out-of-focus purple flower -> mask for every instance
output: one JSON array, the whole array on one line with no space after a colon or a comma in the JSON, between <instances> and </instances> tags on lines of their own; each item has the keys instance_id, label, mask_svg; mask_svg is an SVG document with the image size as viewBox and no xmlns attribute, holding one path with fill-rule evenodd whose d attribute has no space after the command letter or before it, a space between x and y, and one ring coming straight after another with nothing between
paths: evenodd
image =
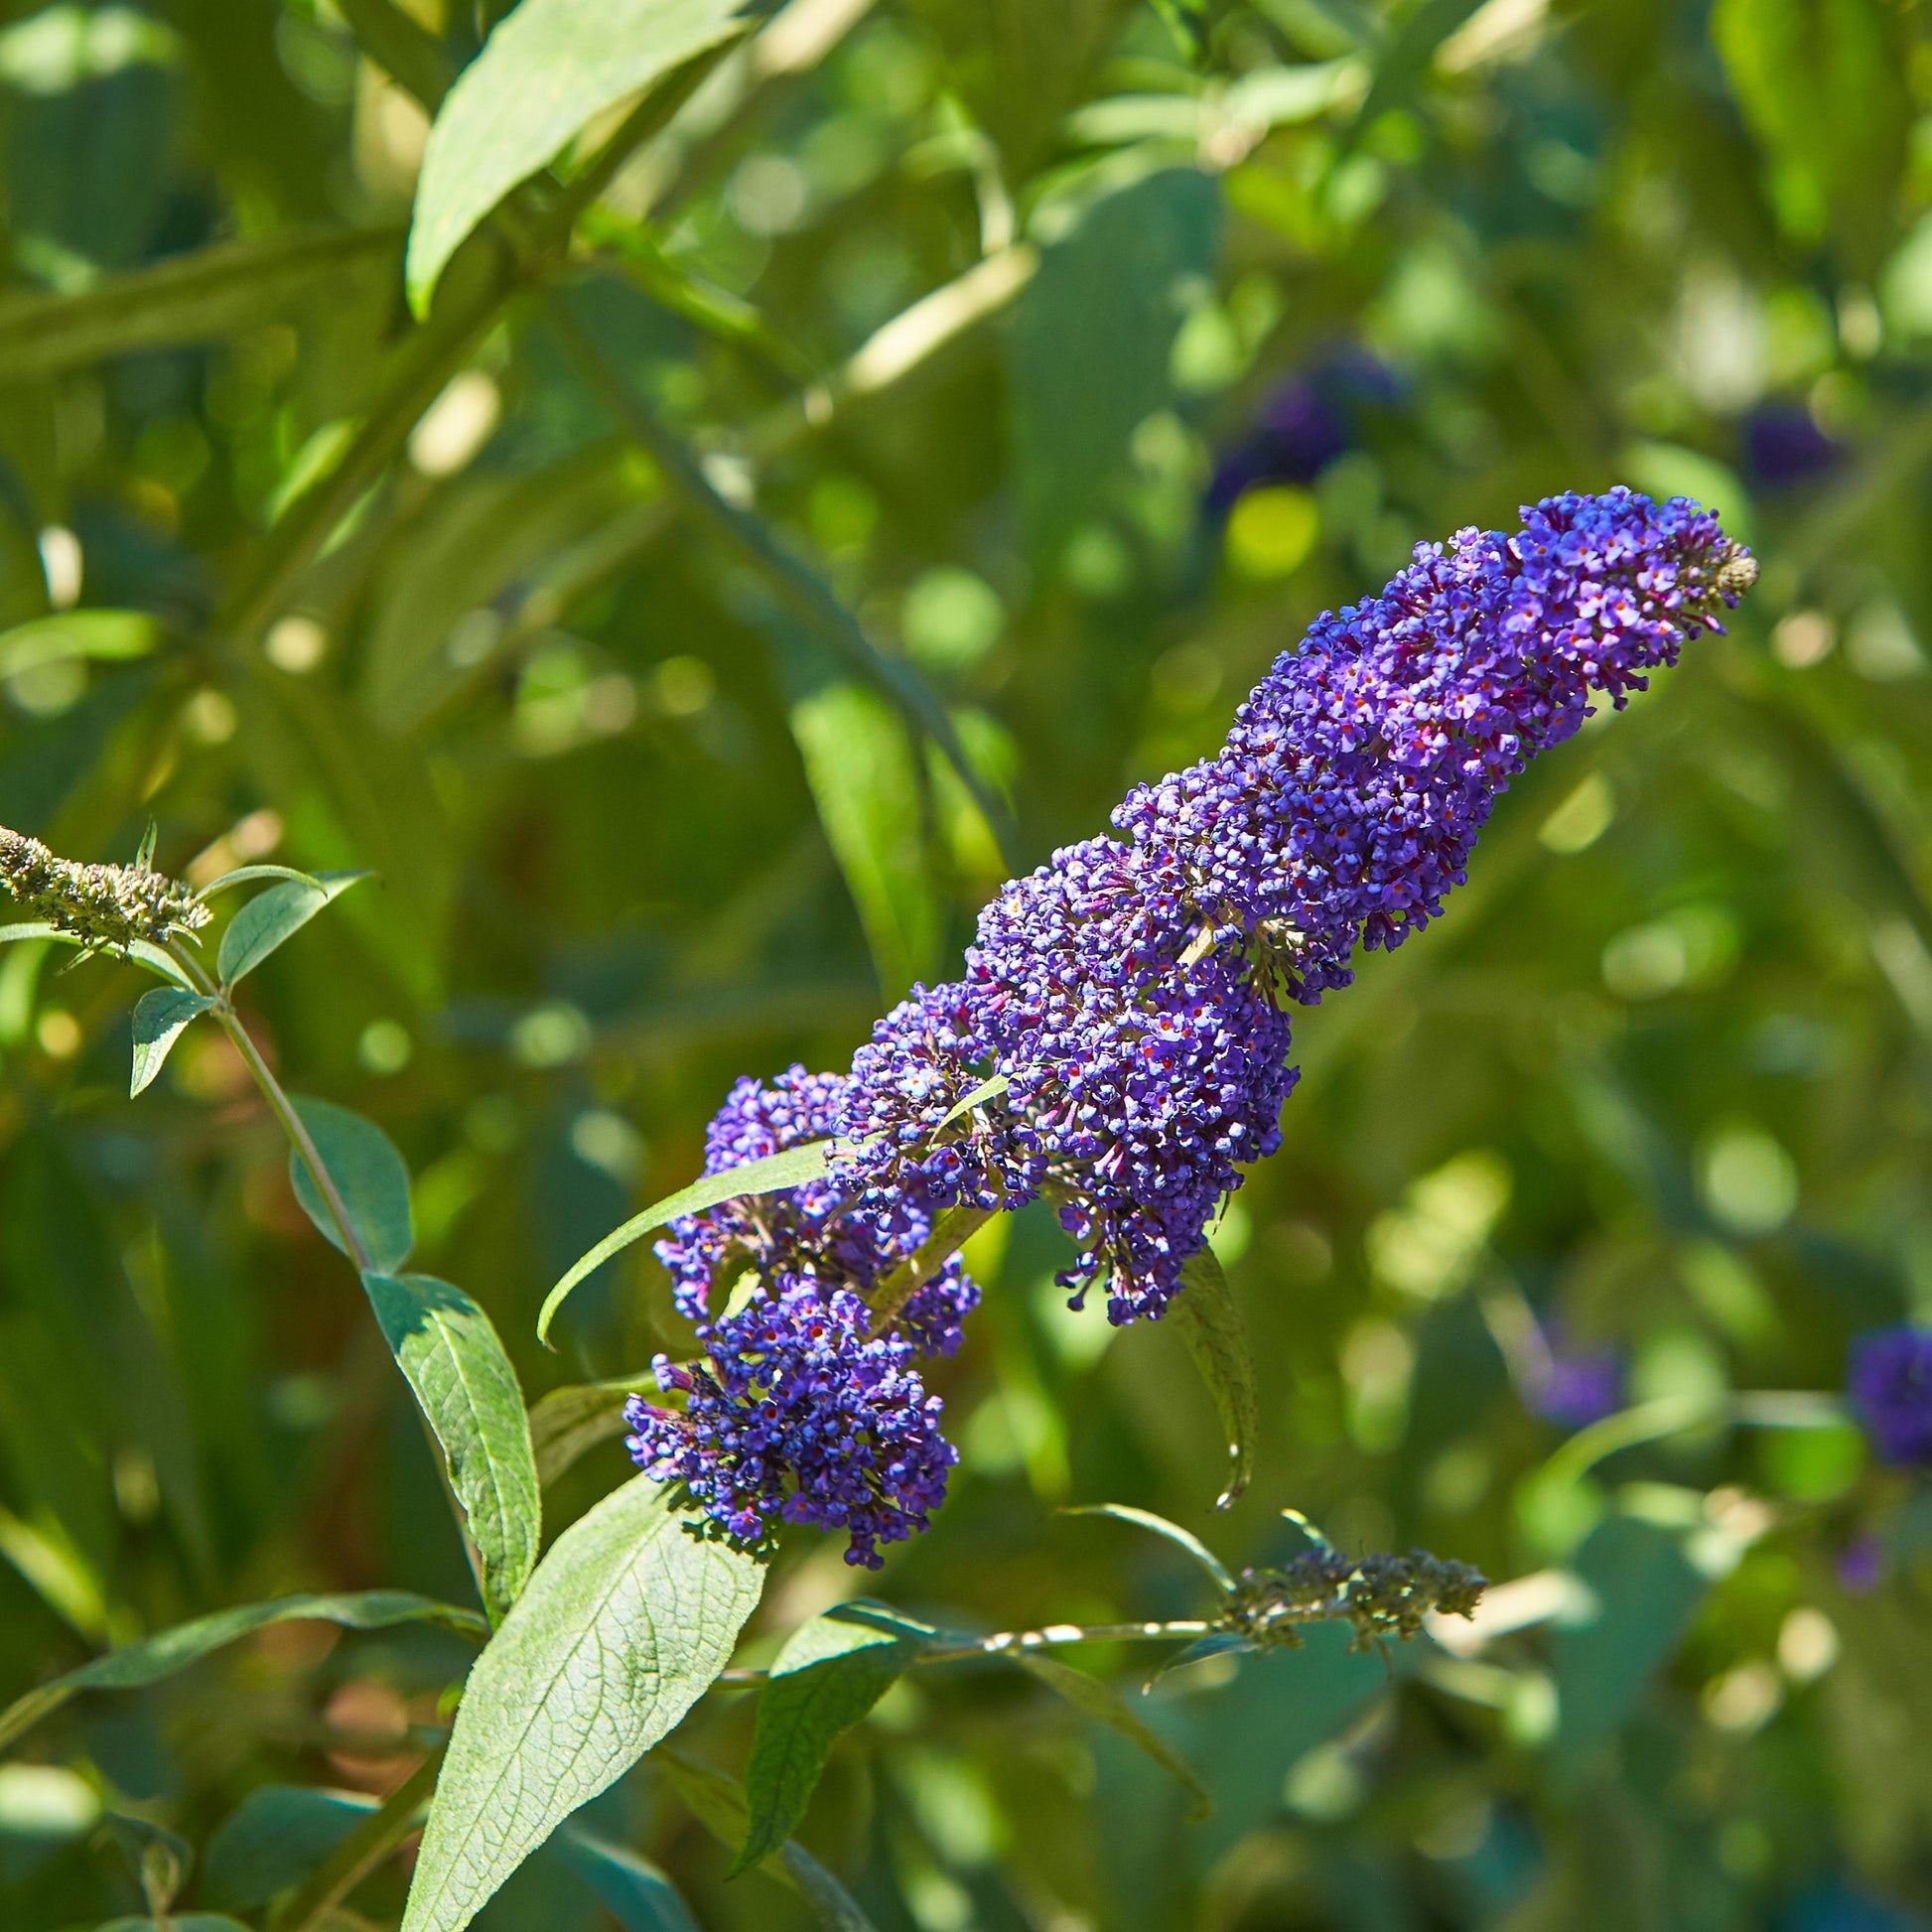
<instances>
[{"instance_id":1,"label":"out-of-focus purple flower","mask_svg":"<svg viewBox=\"0 0 1932 1932\"><path fill-rule=\"evenodd\" d=\"M1247 488L1272 483L1307 484L1355 442L1354 415L1363 403L1390 403L1400 391L1394 374L1375 357L1362 349L1344 349L1328 354L1275 388L1257 412L1248 434L1220 459L1204 497L1209 515L1224 516Z\"/></svg>"},{"instance_id":2,"label":"out-of-focus purple flower","mask_svg":"<svg viewBox=\"0 0 1932 1932\"><path fill-rule=\"evenodd\" d=\"M1901 1323L1863 1337L1853 1346L1847 1391L1877 1456L1882 1462L1932 1469L1932 1331Z\"/></svg>"},{"instance_id":3,"label":"out-of-focus purple flower","mask_svg":"<svg viewBox=\"0 0 1932 1932\"><path fill-rule=\"evenodd\" d=\"M1755 408L1744 421L1743 442L1747 473L1753 483L1776 488L1809 481L1833 469L1844 454L1842 447L1821 429L1809 411L1799 404L1774 401Z\"/></svg>"},{"instance_id":4,"label":"out-of-focus purple flower","mask_svg":"<svg viewBox=\"0 0 1932 1932\"><path fill-rule=\"evenodd\" d=\"M1113 816L1120 839L1087 839L1002 891L984 911L960 981L914 991L877 1026L846 1076L787 1073L769 1089L741 1081L714 1125L709 1166L715 1173L803 1139L835 1136L845 1145L825 1178L787 1196L733 1204L677 1224L662 1251L708 1350L676 1438L638 1424L637 1454L686 1483L728 1535L772 1515L853 1526L858 1560L935 1500L945 1467L927 1435L930 1404L897 1402L872 1435L866 1503L824 1487L799 1459L816 1444L793 1395L815 1390L836 1409L841 1375L871 1373L873 1345L948 1347L973 1292L947 1274L872 1336L860 1314L880 1278L915 1250L944 1207L1013 1208L1046 1192L1080 1251L1061 1281L1079 1298L1103 1283L1113 1322L1161 1314L1243 1168L1274 1150L1290 1089L1290 1010L1349 981L1354 947L1394 947L1436 917L1495 800L1532 756L1574 734L1597 691L1619 706L1754 581L1755 565L1707 512L1680 498L1661 506L1620 487L1600 496L1563 495L1528 509L1516 536L1462 530L1449 545L1425 545L1379 598L1323 616L1251 695L1217 756L1131 794ZM743 1261L761 1281L765 1313L712 1320L710 1302ZM813 1301L838 1312L828 1337L807 1327ZM783 1419L748 1449L749 1414Z\"/></svg>"},{"instance_id":5,"label":"out-of-focus purple flower","mask_svg":"<svg viewBox=\"0 0 1932 1932\"><path fill-rule=\"evenodd\" d=\"M1554 1326L1548 1331L1550 1348L1547 1372L1532 1401L1538 1414L1565 1429L1580 1430L1618 1412L1625 1404L1625 1366L1621 1353L1613 1347L1575 1349L1566 1345L1561 1329Z\"/></svg>"},{"instance_id":6,"label":"out-of-focus purple flower","mask_svg":"<svg viewBox=\"0 0 1932 1932\"><path fill-rule=\"evenodd\" d=\"M1858 1536L1840 1553L1837 1564L1837 1575L1842 1586L1852 1594L1869 1594L1879 1587L1883 1573L1883 1547L1879 1537L1867 1532Z\"/></svg>"}]
</instances>

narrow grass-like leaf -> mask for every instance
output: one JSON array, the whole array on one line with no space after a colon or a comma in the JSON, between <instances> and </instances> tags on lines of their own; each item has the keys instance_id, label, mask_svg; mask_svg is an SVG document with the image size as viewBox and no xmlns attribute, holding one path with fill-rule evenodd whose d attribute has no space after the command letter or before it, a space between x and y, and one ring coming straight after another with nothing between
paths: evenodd
<instances>
[{"instance_id":1,"label":"narrow grass-like leaf","mask_svg":"<svg viewBox=\"0 0 1932 1932\"><path fill-rule=\"evenodd\" d=\"M1176 1328L1204 1380L1228 1442L1230 1463L1226 1487L1217 1500L1217 1508L1228 1508L1248 1486L1253 1474L1259 1408L1251 1349L1244 1317L1221 1264L1205 1244L1181 1265L1181 1289L1169 1308L1169 1320Z\"/></svg>"},{"instance_id":2,"label":"narrow grass-like leaf","mask_svg":"<svg viewBox=\"0 0 1932 1932\"><path fill-rule=\"evenodd\" d=\"M345 1204L371 1268L379 1274L393 1273L408 1257L414 1242L407 1168L401 1156L381 1130L359 1114L325 1101L298 1096L293 1103ZM343 1248L331 1211L299 1152L290 1151L291 1182L304 1211L332 1244Z\"/></svg>"},{"instance_id":3,"label":"narrow grass-like leaf","mask_svg":"<svg viewBox=\"0 0 1932 1932\"><path fill-rule=\"evenodd\" d=\"M729 1850L744 1842L750 1816L744 1790L729 1775L666 1747L652 1758L701 1824ZM877 1932L871 1921L830 1871L794 1841L788 1841L759 1868L796 1890L829 1932Z\"/></svg>"},{"instance_id":4,"label":"narrow grass-like leaf","mask_svg":"<svg viewBox=\"0 0 1932 1932\"><path fill-rule=\"evenodd\" d=\"M997 1074L978 1085L962 1098L946 1115L939 1124L938 1132L943 1132L945 1128L988 1100L996 1097L1007 1090L1011 1083L1011 1075Z\"/></svg>"},{"instance_id":5,"label":"narrow grass-like leaf","mask_svg":"<svg viewBox=\"0 0 1932 1932\"><path fill-rule=\"evenodd\" d=\"M185 990L195 990L182 969L162 948L148 941L136 939L127 950L127 956L158 976ZM46 920L26 920L0 925L0 944L40 939L77 947L86 943L80 936L67 931ZM110 951L108 956L119 957L118 953Z\"/></svg>"},{"instance_id":6,"label":"narrow grass-like leaf","mask_svg":"<svg viewBox=\"0 0 1932 1932\"><path fill-rule=\"evenodd\" d=\"M563 1820L618 1779L671 1728L723 1669L762 1587L763 1569L753 1557L687 1532L660 1485L641 1475L609 1496L563 1534L548 1553L470 1675L427 1824L407 1905L402 1932L458 1932Z\"/></svg>"},{"instance_id":7,"label":"narrow grass-like leaf","mask_svg":"<svg viewBox=\"0 0 1932 1932\"><path fill-rule=\"evenodd\" d=\"M777 1851L800 1822L834 1742L870 1712L918 1651L918 1642L878 1628L830 1615L813 1618L792 1633L772 1665L760 1695L746 1786L750 1823L732 1866L734 1876L758 1864Z\"/></svg>"},{"instance_id":8,"label":"narrow grass-like leaf","mask_svg":"<svg viewBox=\"0 0 1932 1932\"><path fill-rule=\"evenodd\" d=\"M133 1043L130 1096L138 1096L159 1075L174 1044L192 1021L218 1003L213 998L175 987L150 989L136 1004L132 1018Z\"/></svg>"},{"instance_id":9,"label":"narrow grass-like leaf","mask_svg":"<svg viewBox=\"0 0 1932 1932\"><path fill-rule=\"evenodd\" d=\"M156 618L146 612L97 608L65 612L29 621L0 633L0 677L13 677L51 664L78 660L127 661L151 654L159 640L162 629Z\"/></svg>"},{"instance_id":10,"label":"narrow grass-like leaf","mask_svg":"<svg viewBox=\"0 0 1932 1932\"><path fill-rule=\"evenodd\" d=\"M224 987L231 987L252 971L344 892L369 875L366 871L323 874L313 881L292 880L273 886L240 907L224 932L217 953L217 974Z\"/></svg>"},{"instance_id":11,"label":"narrow grass-like leaf","mask_svg":"<svg viewBox=\"0 0 1932 1932\"><path fill-rule=\"evenodd\" d=\"M126 1690L159 1682L252 1631L286 1620L320 1620L362 1631L411 1622L436 1623L476 1638L486 1634L485 1621L475 1612L406 1591L380 1590L350 1593L303 1594L223 1610L180 1625L114 1651L26 1694L0 1714L0 1748L83 1690Z\"/></svg>"},{"instance_id":12,"label":"narrow grass-like leaf","mask_svg":"<svg viewBox=\"0 0 1932 1932\"><path fill-rule=\"evenodd\" d=\"M528 1420L514 1370L486 1313L471 1297L447 1282L419 1274L392 1277L370 1272L361 1278L378 1322L443 1450L453 1490L462 1505L482 1567L482 1590L492 1619L500 1620L528 1581L540 1548L541 1496Z\"/></svg>"},{"instance_id":13,"label":"narrow grass-like leaf","mask_svg":"<svg viewBox=\"0 0 1932 1932\"><path fill-rule=\"evenodd\" d=\"M838 1142L826 1140L806 1144L700 1178L678 1192L658 1200L621 1225L579 1260L551 1290L539 1311L537 1337L547 1342L549 1328L557 1311L572 1291L601 1266L650 1232L674 1220L734 1198L788 1190L823 1175Z\"/></svg>"},{"instance_id":14,"label":"narrow grass-like leaf","mask_svg":"<svg viewBox=\"0 0 1932 1932\"><path fill-rule=\"evenodd\" d=\"M1214 1808L1211 1795L1194 1770L1107 1684L1054 1658L1036 1653L1015 1654L1016 1663L1085 1714L1125 1736L1183 1785L1191 1796L1190 1818L1198 1823Z\"/></svg>"},{"instance_id":15,"label":"narrow grass-like leaf","mask_svg":"<svg viewBox=\"0 0 1932 1932\"><path fill-rule=\"evenodd\" d=\"M204 1902L224 1910L252 1910L299 1881L335 1850L379 1804L366 1794L285 1785L266 1785L252 1790L214 1832L207 1843L198 1894Z\"/></svg>"},{"instance_id":16,"label":"narrow grass-like leaf","mask_svg":"<svg viewBox=\"0 0 1932 1932\"><path fill-rule=\"evenodd\" d=\"M406 277L409 297L418 314L426 313L437 281L456 249L508 192L553 160L596 115L654 83L697 55L744 30L736 0L524 0L493 30L479 57L457 77L431 129L420 174L407 249Z\"/></svg>"},{"instance_id":17,"label":"narrow grass-like leaf","mask_svg":"<svg viewBox=\"0 0 1932 1932\"><path fill-rule=\"evenodd\" d=\"M549 1392L529 1409L528 1421L539 1480L544 1486L553 1482L589 1449L624 1432L623 1410L630 1395L653 1387L652 1373L646 1369L638 1374L606 1382L569 1386Z\"/></svg>"},{"instance_id":18,"label":"narrow grass-like leaf","mask_svg":"<svg viewBox=\"0 0 1932 1932\"><path fill-rule=\"evenodd\" d=\"M1136 1524L1166 1538L1194 1558L1208 1573L1223 1591L1232 1591L1235 1587L1234 1578L1222 1562L1191 1533L1163 1517L1135 1506L1110 1503L1068 1506L1061 1513L1071 1515L1101 1515Z\"/></svg>"},{"instance_id":19,"label":"narrow grass-like leaf","mask_svg":"<svg viewBox=\"0 0 1932 1932\"><path fill-rule=\"evenodd\" d=\"M545 1855L566 1866L588 1883L626 1932L700 1932L694 1916L672 1882L654 1863L574 1824L565 1824L548 1842Z\"/></svg>"}]
</instances>

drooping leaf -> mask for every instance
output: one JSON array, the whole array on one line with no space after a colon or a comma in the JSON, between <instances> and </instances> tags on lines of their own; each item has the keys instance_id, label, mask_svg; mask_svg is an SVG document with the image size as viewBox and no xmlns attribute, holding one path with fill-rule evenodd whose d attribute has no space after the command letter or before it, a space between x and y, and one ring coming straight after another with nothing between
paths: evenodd
<instances>
[{"instance_id":1,"label":"drooping leaf","mask_svg":"<svg viewBox=\"0 0 1932 1932\"><path fill-rule=\"evenodd\" d=\"M199 891L198 897L205 900L236 886L256 881L278 880L309 886L320 892L325 890L322 881L314 876L295 868L274 864L260 863L242 866L222 875Z\"/></svg>"},{"instance_id":2,"label":"drooping leaf","mask_svg":"<svg viewBox=\"0 0 1932 1932\"><path fill-rule=\"evenodd\" d=\"M567 1386L548 1393L529 1409L528 1422L539 1479L545 1486L553 1482L587 1450L624 1431L623 1409L630 1396L653 1387L651 1372L647 1370L633 1376L599 1383Z\"/></svg>"},{"instance_id":3,"label":"drooping leaf","mask_svg":"<svg viewBox=\"0 0 1932 1932\"><path fill-rule=\"evenodd\" d=\"M418 185L407 250L406 278L411 303L425 314L438 279L456 249L508 192L554 159L597 114L655 83L680 66L742 30L737 0L525 0L498 25L448 94L430 132Z\"/></svg>"},{"instance_id":4,"label":"drooping leaf","mask_svg":"<svg viewBox=\"0 0 1932 1932\"><path fill-rule=\"evenodd\" d=\"M304 1877L379 1805L368 1794L286 1785L266 1785L251 1791L208 1839L198 1893L205 1903L226 1910L253 1910Z\"/></svg>"},{"instance_id":5,"label":"drooping leaf","mask_svg":"<svg viewBox=\"0 0 1932 1932\"><path fill-rule=\"evenodd\" d=\"M240 907L224 932L217 955L217 973L224 987L231 987L260 964L348 888L369 876L365 871L321 874L313 884L290 880L273 886Z\"/></svg>"},{"instance_id":6,"label":"drooping leaf","mask_svg":"<svg viewBox=\"0 0 1932 1932\"><path fill-rule=\"evenodd\" d=\"M372 1270L390 1274L406 1261L414 1244L408 1171L400 1154L379 1128L358 1114L326 1101L296 1096L292 1102L343 1201ZM319 1230L336 1246L344 1248L332 1212L300 1154L290 1151L291 1179L298 1199Z\"/></svg>"},{"instance_id":7,"label":"drooping leaf","mask_svg":"<svg viewBox=\"0 0 1932 1932\"><path fill-rule=\"evenodd\" d=\"M1223 1591L1232 1591L1235 1586L1233 1577L1222 1562L1190 1532L1165 1518L1136 1506L1110 1503L1068 1506L1062 1513L1070 1515L1101 1515L1136 1524L1165 1538L1183 1550L1204 1568Z\"/></svg>"},{"instance_id":8,"label":"drooping leaf","mask_svg":"<svg viewBox=\"0 0 1932 1932\"><path fill-rule=\"evenodd\" d=\"M447 1282L418 1274L392 1277L370 1272L361 1278L379 1324L443 1450L453 1490L461 1503L483 1568L482 1592L493 1619L500 1620L526 1584L540 1548L541 1494L528 1422L516 1374L487 1315L472 1298Z\"/></svg>"},{"instance_id":9,"label":"drooping leaf","mask_svg":"<svg viewBox=\"0 0 1932 1932\"><path fill-rule=\"evenodd\" d=\"M833 1743L870 1712L920 1648L919 1640L834 1615L813 1618L794 1631L775 1660L759 1696L757 1725L745 1783L751 1821L732 1867L734 1876L765 1861L788 1839L803 1816Z\"/></svg>"},{"instance_id":10,"label":"drooping leaf","mask_svg":"<svg viewBox=\"0 0 1932 1932\"><path fill-rule=\"evenodd\" d=\"M218 1004L213 998L177 988L156 988L144 994L136 1004L132 1017L133 1046L130 1097L138 1095L159 1075L175 1042L194 1019Z\"/></svg>"},{"instance_id":11,"label":"drooping leaf","mask_svg":"<svg viewBox=\"0 0 1932 1932\"><path fill-rule=\"evenodd\" d=\"M86 942L79 936L64 930L47 920L25 920L0 925L0 944L37 940L48 940L74 947L83 946ZM148 941L136 939L128 949L128 956L158 976L185 990L195 990L182 969L162 948Z\"/></svg>"},{"instance_id":12,"label":"drooping leaf","mask_svg":"<svg viewBox=\"0 0 1932 1932\"><path fill-rule=\"evenodd\" d=\"M749 1555L688 1533L657 1482L639 1475L572 1525L548 1552L470 1676L427 1824L405 1914L404 1932L458 1932L564 1818L609 1786L670 1729L723 1669L763 1585L762 1567Z\"/></svg>"},{"instance_id":13,"label":"drooping leaf","mask_svg":"<svg viewBox=\"0 0 1932 1932\"><path fill-rule=\"evenodd\" d=\"M1036 1652L1014 1653L1014 1661L1076 1708L1131 1740L1185 1787L1192 1798L1190 1817L1197 1821L1212 1812L1212 1797L1196 1773L1108 1684L1056 1659Z\"/></svg>"},{"instance_id":14,"label":"drooping leaf","mask_svg":"<svg viewBox=\"0 0 1932 1932\"><path fill-rule=\"evenodd\" d=\"M1175 1326L1206 1384L1229 1447L1230 1463L1226 1487L1216 1505L1226 1509L1241 1495L1252 1478L1259 1415L1253 1360L1245 1320L1218 1258L1205 1243L1181 1265L1181 1289L1169 1308L1168 1319Z\"/></svg>"},{"instance_id":15,"label":"drooping leaf","mask_svg":"<svg viewBox=\"0 0 1932 1932\"><path fill-rule=\"evenodd\" d=\"M836 1143L829 1140L808 1143L700 1178L678 1192L658 1200L619 1227L578 1261L550 1291L538 1315L537 1334L544 1341L557 1311L572 1291L601 1266L656 1228L729 1199L788 1190L821 1176L827 1171Z\"/></svg>"},{"instance_id":16,"label":"drooping leaf","mask_svg":"<svg viewBox=\"0 0 1932 1932\"><path fill-rule=\"evenodd\" d=\"M0 1746L6 1745L82 1690L129 1690L161 1681L223 1646L272 1623L304 1619L334 1622L347 1628L366 1630L413 1622L436 1623L472 1637L484 1634L487 1626L478 1613L407 1591L377 1590L351 1593L302 1594L228 1609L185 1623L110 1653L28 1693L0 1714Z\"/></svg>"},{"instance_id":17,"label":"drooping leaf","mask_svg":"<svg viewBox=\"0 0 1932 1932\"><path fill-rule=\"evenodd\" d=\"M700 1932L689 1907L665 1873L649 1861L575 1824L566 1824L547 1842L546 1855L578 1874L592 1888L626 1932Z\"/></svg>"}]
</instances>

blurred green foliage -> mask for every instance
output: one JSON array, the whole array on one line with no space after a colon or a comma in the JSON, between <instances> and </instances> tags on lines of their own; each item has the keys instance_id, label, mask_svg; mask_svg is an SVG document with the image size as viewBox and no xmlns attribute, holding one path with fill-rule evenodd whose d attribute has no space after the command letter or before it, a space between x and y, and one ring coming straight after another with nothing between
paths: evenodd
<instances>
[{"instance_id":1,"label":"blurred green foliage","mask_svg":"<svg viewBox=\"0 0 1932 1932\"><path fill-rule=\"evenodd\" d=\"M488 1311L529 1392L627 1375L686 1341L643 1247L578 1290L546 1354L532 1332L545 1288L629 1211L698 1172L704 1124L737 1073L843 1064L886 1000L950 966L998 881L1100 825L1124 788L1215 746L1239 697L1319 609L1376 589L1418 541L1612 481L1703 497L1761 552L1763 581L1732 632L1534 769L1502 806L1443 923L1305 1017L1286 1147L1230 1204L1214 1240L1253 1328L1262 1411L1255 1485L1216 1517L1226 1447L1176 1334L1064 1311L1050 1214L987 1230L969 1253L990 1293L962 1356L936 1374L964 1462L933 1532L894 1552L881 1593L952 1629L1199 1616L1201 1579L1176 1551L1058 1504L1140 1503L1186 1523L1233 1567L1286 1560L1298 1506L1351 1552L1427 1546L1512 1581L1513 1633L1358 1655L1328 1626L1301 1650L1195 1663L1139 1698L1152 1653L1122 1644L1061 1654L1109 1679L1215 1798L1209 1820L1151 1758L1024 1674L965 1664L902 1674L836 1744L786 1860L725 1881L749 1754L753 1700L723 1690L483 1911L489 1932L677 1924L672 1881L706 1928L805 1925L843 1886L880 1932L1376 1932L1611 1927L1886 1932L1932 1915L1932 1504L1825 1407L1859 1331L1932 1308L1932 47L1918 0L794 0L768 31L673 79L685 106L614 144L642 71L588 65L595 109L552 173L457 250L421 323L404 300L403 242L432 107L506 10L486 0L61 0L0 27L6 268L0 343L0 819L76 859L130 858L153 817L163 867L199 882L256 859L377 874L247 980L247 1020L288 1081L377 1118L410 1160L418 1258ZM279 1134L222 1035L192 1030L139 1103L125 1100L134 973L21 943L0 957L0 1677L8 1697L184 1618L292 1591L392 1587L475 1601L431 1454L357 1289L297 1206ZM159 1686L75 1697L0 1762L0 1922L34 1932L168 1911L258 1915L344 1843L440 1731L471 1648L420 1621L352 1631L278 1622ZM744 1655L755 1666L857 1584L821 1539L783 1549ZM1552 1346L1605 1363L1637 1411L1579 1439L1540 1415ZM549 1488L554 1527L627 1472L607 1436ZM390 1860L322 1925L394 1926L407 1872Z\"/></svg>"}]
</instances>

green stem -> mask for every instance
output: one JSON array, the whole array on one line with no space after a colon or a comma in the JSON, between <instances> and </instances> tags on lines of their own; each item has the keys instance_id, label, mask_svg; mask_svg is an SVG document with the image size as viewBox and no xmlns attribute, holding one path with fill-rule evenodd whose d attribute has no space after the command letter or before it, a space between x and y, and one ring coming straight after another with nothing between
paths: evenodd
<instances>
[{"instance_id":1,"label":"green stem","mask_svg":"<svg viewBox=\"0 0 1932 1932\"><path fill-rule=\"evenodd\" d=\"M904 1306L998 1210L958 1205L942 1214L921 1246L879 1284L872 1297L870 1332L876 1336L886 1332Z\"/></svg>"},{"instance_id":2,"label":"green stem","mask_svg":"<svg viewBox=\"0 0 1932 1932\"><path fill-rule=\"evenodd\" d=\"M443 1752L441 1747L431 1753L372 1815L356 1826L309 1876L273 1921L274 1932L313 1932L366 1876L370 1874L416 1827L417 1815L433 1791Z\"/></svg>"}]
</instances>

